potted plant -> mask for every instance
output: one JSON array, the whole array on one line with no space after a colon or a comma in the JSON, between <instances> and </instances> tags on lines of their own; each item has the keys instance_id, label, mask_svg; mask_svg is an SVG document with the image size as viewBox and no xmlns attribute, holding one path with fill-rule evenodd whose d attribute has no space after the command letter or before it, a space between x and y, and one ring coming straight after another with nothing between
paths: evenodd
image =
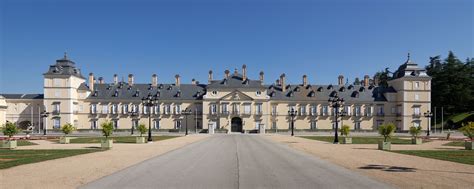
<instances>
[{"instance_id":1,"label":"potted plant","mask_svg":"<svg viewBox=\"0 0 474 189\"><path fill-rule=\"evenodd\" d=\"M379 126L378 130L379 134L383 136L384 138L384 140L383 141L379 141L378 148L380 150L390 150L391 148L391 143L389 140L391 137L396 128L394 124L392 123L388 123L380 126Z\"/></svg>"},{"instance_id":2,"label":"potted plant","mask_svg":"<svg viewBox=\"0 0 474 189\"><path fill-rule=\"evenodd\" d=\"M5 136L8 136L8 139L2 141L2 148L13 149L17 147L17 141L11 138L13 136L19 132L21 132L20 131L14 123L8 122L7 122L3 128L2 126L2 131Z\"/></svg>"},{"instance_id":3,"label":"potted plant","mask_svg":"<svg viewBox=\"0 0 474 189\"><path fill-rule=\"evenodd\" d=\"M148 130L144 124L140 124L137 129L138 129L139 133L140 131L140 136L136 137L136 143L141 144L145 143L145 137L143 137L143 133L144 135Z\"/></svg>"},{"instance_id":4,"label":"potted plant","mask_svg":"<svg viewBox=\"0 0 474 189\"><path fill-rule=\"evenodd\" d=\"M417 145L422 144L422 138L419 138L419 136L421 133L421 127L412 126L409 128L409 132L412 136L412 144L416 144Z\"/></svg>"},{"instance_id":5,"label":"potted plant","mask_svg":"<svg viewBox=\"0 0 474 189\"><path fill-rule=\"evenodd\" d=\"M101 147L104 149L108 149L112 148L113 142L113 140L108 138L111 134L112 135L114 129L113 124L112 122L108 121L105 122L101 124L103 136L105 136L105 139L102 139L101 142Z\"/></svg>"},{"instance_id":6,"label":"potted plant","mask_svg":"<svg viewBox=\"0 0 474 189\"><path fill-rule=\"evenodd\" d=\"M350 132L350 127L347 125L343 125L340 130L341 134L341 136L346 136L343 139L343 144L352 144L352 138L348 136Z\"/></svg>"},{"instance_id":7,"label":"potted plant","mask_svg":"<svg viewBox=\"0 0 474 189\"><path fill-rule=\"evenodd\" d=\"M464 135L468 137L469 139L465 141L465 149L468 150L473 150L474 142L473 138L474 136L474 122L467 122L469 123L460 128L460 131L462 131Z\"/></svg>"},{"instance_id":8,"label":"potted plant","mask_svg":"<svg viewBox=\"0 0 474 189\"><path fill-rule=\"evenodd\" d=\"M63 144L69 144L70 142L70 137L66 136L71 133L73 133L71 132L75 130L75 128L72 124L68 123L64 125L60 128L61 130L65 135L61 137L60 138L60 143Z\"/></svg>"}]
</instances>

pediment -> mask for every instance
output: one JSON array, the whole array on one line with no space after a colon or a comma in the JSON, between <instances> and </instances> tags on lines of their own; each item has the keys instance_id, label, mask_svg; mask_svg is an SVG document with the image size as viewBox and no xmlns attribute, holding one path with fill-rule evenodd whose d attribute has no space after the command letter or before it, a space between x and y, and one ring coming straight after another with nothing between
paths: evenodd
<instances>
[{"instance_id":1,"label":"pediment","mask_svg":"<svg viewBox=\"0 0 474 189\"><path fill-rule=\"evenodd\" d=\"M219 100L223 101L251 101L254 99L249 96L237 90L234 91L226 95Z\"/></svg>"}]
</instances>

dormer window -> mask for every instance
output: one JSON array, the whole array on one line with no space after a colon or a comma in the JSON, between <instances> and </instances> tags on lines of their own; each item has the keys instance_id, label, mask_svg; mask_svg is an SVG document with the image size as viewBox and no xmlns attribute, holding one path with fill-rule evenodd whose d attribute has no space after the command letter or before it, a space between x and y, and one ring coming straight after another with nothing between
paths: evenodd
<instances>
[{"instance_id":1,"label":"dormer window","mask_svg":"<svg viewBox=\"0 0 474 189\"><path fill-rule=\"evenodd\" d=\"M359 92L361 92L365 91L365 87L360 87L359 90Z\"/></svg>"},{"instance_id":2,"label":"dormer window","mask_svg":"<svg viewBox=\"0 0 474 189\"><path fill-rule=\"evenodd\" d=\"M170 84L167 89L168 90L172 90L172 86Z\"/></svg>"},{"instance_id":3,"label":"dormer window","mask_svg":"<svg viewBox=\"0 0 474 189\"><path fill-rule=\"evenodd\" d=\"M307 95L310 97L315 97L315 92L313 91L309 91L311 92Z\"/></svg>"},{"instance_id":4,"label":"dormer window","mask_svg":"<svg viewBox=\"0 0 474 189\"><path fill-rule=\"evenodd\" d=\"M259 91L256 91L256 96L261 96L261 93L263 92Z\"/></svg>"},{"instance_id":5,"label":"dormer window","mask_svg":"<svg viewBox=\"0 0 474 189\"><path fill-rule=\"evenodd\" d=\"M295 87L294 91L299 92L300 92L300 87Z\"/></svg>"},{"instance_id":6,"label":"dormer window","mask_svg":"<svg viewBox=\"0 0 474 189\"><path fill-rule=\"evenodd\" d=\"M153 88L151 84L149 84L148 90L152 90Z\"/></svg>"},{"instance_id":7,"label":"dormer window","mask_svg":"<svg viewBox=\"0 0 474 189\"><path fill-rule=\"evenodd\" d=\"M160 97L161 93L162 92L158 91L157 92L155 95L155 97Z\"/></svg>"},{"instance_id":8,"label":"dormer window","mask_svg":"<svg viewBox=\"0 0 474 189\"><path fill-rule=\"evenodd\" d=\"M118 90L115 90L114 95L114 97L118 97L119 93Z\"/></svg>"},{"instance_id":9,"label":"dormer window","mask_svg":"<svg viewBox=\"0 0 474 189\"><path fill-rule=\"evenodd\" d=\"M339 90L340 92L344 92L345 91L345 87L341 87Z\"/></svg>"},{"instance_id":10,"label":"dormer window","mask_svg":"<svg viewBox=\"0 0 474 189\"><path fill-rule=\"evenodd\" d=\"M96 91L98 90L94 91L93 96L96 97L98 96L98 91Z\"/></svg>"},{"instance_id":11,"label":"dormer window","mask_svg":"<svg viewBox=\"0 0 474 189\"><path fill-rule=\"evenodd\" d=\"M294 92L292 91L291 90L288 94L288 97L293 97L294 96Z\"/></svg>"},{"instance_id":12,"label":"dormer window","mask_svg":"<svg viewBox=\"0 0 474 189\"><path fill-rule=\"evenodd\" d=\"M353 85L349 85L348 88L350 90L351 90L355 87Z\"/></svg>"},{"instance_id":13,"label":"dormer window","mask_svg":"<svg viewBox=\"0 0 474 189\"><path fill-rule=\"evenodd\" d=\"M196 97L200 97L201 96L201 92L199 90L196 94Z\"/></svg>"},{"instance_id":14,"label":"dormer window","mask_svg":"<svg viewBox=\"0 0 474 189\"><path fill-rule=\"evenodd\" d=\"M177 91L176 97L181 97L181 91Z\"/></svg>"},{"instance_id":15,"label":"dormer window","mask_svg":"<svg viewBox=\"0 0 474 189\"><path fill-rule=\"evenodd\" d=\"M136 90L134 96L135 97L139 97L140 93L140 91L138 90Z\"/></svg>"},{"instance_id":16,"label":"dormer window","mask_svg":"<svg viewBox=\"0 0 474 189\"><path fill-rule=\"evenodd\" d=\"M324 87L320 87L316 90L319 92L322 92L323 88Z\"/></svg>"},{"instance_id":17,"label":"dormer window","mask_svg":"<svg viewBox=\"0 0 474 189\"><path fill-rule=\"evenodd\" d=\"M163 89L164 85L163 87L163 84L160 84L158 88L161 89Z\"/></svg>"},{"instance_id":18,"label":"dormer window","mask_svg":"<svg viewBox=\"0 0 474 189\"><path fill-rule=\"evenodd\" d=\"M351 94L351 97L355 98L359 98L359 92L355 91Z\"/></svg>"},{"instance_id":19,"label":"dormer window","mask_svg":"<svg viewBox=\"0 0 474 189\"><path fill-rule=\"evenodd\" d=\"M332 85L328 85L327 90L332 90L333 88L333 86Z\"/></svg>"},{"instance_id":20,"label":"dormer window","mask_svg":"<svg viewBox=\"0 0 474 189\"><path fill-rule=\"evenodd\" d=\"M370 90L371 90L375 87L372 85L371 85L367 88Z\"/></svg>"},{"instance_id":21,"label":"dormer window","mask_svg":"<svg viewBox=\"0 0 474 189\"><path fill-rule=\"evenodd\" d=\"M210 93L214 96L218 94L218 92L217 91L213 91Z\"/></svg>"}]
</instances>

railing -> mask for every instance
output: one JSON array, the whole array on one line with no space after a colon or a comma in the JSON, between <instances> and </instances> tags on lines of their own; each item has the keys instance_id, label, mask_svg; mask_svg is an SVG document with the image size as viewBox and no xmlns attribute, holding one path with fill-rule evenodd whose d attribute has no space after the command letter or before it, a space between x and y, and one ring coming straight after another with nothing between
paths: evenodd
<instances>
[{"instance_id":1,"label":"railing","mask_svg":"<svg viewBox=\"0 0 474 189\"><path fill-rule=\"evenodd\" d=\"M57 115L60 114L60 111L58 110L54 110L51 112L53 115Z\"/></svg>"},{"instance_id":2,"label":"railing","mask_svg":"<svg viewBox=\"0 0 474 189\"><path fill-rule=\"evenodd\" d=\"M413 117L417 117L417 118L421 117L421 113L413 113Z\"/></svg>"}]
</instances>

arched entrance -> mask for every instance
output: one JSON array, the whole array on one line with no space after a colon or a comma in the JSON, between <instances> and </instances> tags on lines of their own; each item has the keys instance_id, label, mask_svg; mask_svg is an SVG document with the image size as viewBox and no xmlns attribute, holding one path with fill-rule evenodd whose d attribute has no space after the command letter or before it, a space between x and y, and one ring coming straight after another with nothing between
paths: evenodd
<instances>
[{"instance_id":1,"label":"arched entrance","mask_svg":"<svg viewBox=\"0 0 474 189\"><path fill-rule=\"evenodd\" d=\"M232 117L231 124L231 132L242 132L242 119L238 117L234 117L233 119Z\"/></svg>"}]
</instances>

